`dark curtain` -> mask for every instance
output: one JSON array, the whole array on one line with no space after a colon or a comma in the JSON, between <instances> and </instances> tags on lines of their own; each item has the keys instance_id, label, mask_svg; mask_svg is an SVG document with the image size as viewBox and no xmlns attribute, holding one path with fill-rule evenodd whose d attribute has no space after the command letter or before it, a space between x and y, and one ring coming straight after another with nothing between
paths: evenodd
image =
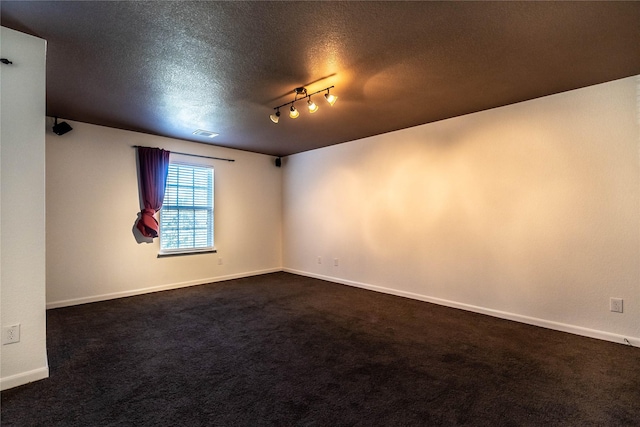
<instances>
[{"instance_id":1,"label":"dark curtain","mask_svg":"<svg viewBox=\"0 0 640 427\"><path fill-rule=\"evenodd\" d=\"M139 189L143 208L137 223L137 227L143 236L154 238L158 236L159 226L154 214L161 209L164 196L168 172L170 152L159 148L137 147L139 174Z\"/></svg>"}]
</instances>

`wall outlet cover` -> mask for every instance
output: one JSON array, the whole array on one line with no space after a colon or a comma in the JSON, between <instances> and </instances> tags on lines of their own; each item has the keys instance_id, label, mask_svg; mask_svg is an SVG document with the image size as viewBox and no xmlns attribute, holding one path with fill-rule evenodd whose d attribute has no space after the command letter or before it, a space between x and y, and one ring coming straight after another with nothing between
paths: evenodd
<instances>
[{"instance_id":1,"label":"wall outlet cover","mask_svg":"<svg viewBox=\"0 0 640 427\"><path fill-rule=\"evenodd\" d=\"M623 299L621 298L612 298L614 297L610 298L610 311L613 312L622 313L623 311Z\"/></svg>"},{"instance_id":2,"label":"wall outlet cover","mask_svg":"<svg viewBox=\"0 0 640 427\"><path fill-rule=\"evenodd\" d=\"M15 325L7 326L2 328L2 345L10 344L12 343L16 343L20 341L20 323Z\"/></svg>"}]
</instances>

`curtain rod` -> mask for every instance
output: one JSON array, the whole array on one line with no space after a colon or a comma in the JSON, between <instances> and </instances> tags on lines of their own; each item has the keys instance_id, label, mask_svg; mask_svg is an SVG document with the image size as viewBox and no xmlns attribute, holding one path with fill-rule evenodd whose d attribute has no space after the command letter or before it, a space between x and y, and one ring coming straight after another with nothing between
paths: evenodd
<instances>
[{"instance_id":1,"label":"curtain rod","mask_svg":"<svg viewBox=\"0 0 640 427\"><path fill-rule=\"evenodd\" d=\"M192 154L186 153L167 150L168 151L173 154L183 155L187 156L203 158L226 161L231 162L235 162L235 159L222 158L202 155ZM152 147L141 146L135 145L131 147L134 148L154 148Z\"/></svg>"}]
</instances>

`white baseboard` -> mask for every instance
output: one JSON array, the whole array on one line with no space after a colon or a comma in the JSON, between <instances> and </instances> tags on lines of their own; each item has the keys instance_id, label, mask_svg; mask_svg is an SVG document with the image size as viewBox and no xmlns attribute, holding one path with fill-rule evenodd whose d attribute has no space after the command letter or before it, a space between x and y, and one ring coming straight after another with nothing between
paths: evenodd
<instances>
[{"instance_id":1,"label":"white baseboard","mask_svg":"<svg viewBox=\"0 0 640 427\"><path fill-rule=\"evenodd\" d=\"M291 269L284 268L283 271L304 276L316 278L331 282L389 294L469 311L509 320L573 334L612 342L640 347L640 337L628 337L603 331L531 317L521 315L457 302L394 289L328 276Z\"/></svg>"},{"instance_id":2,"label":"white baseboard","mask_svg":"<svg viewBox=\"0 0 640 427\"><path fill-rule=\"evenodd\" d=\"M44 379L49 377L49 370L48 366L46 366L41 368L17 374L8 377L4 377L0 378L0 390L5 390L30 383L36 381Z\"/></svg>"},{"instance_id":3,"label":"white baseboard","mask_svg":"<svg viewBox=\"0 0 640 427\"><path fill-rule=\"evenodd\" d=\"M190 281L163 285L112 293L51 302L46 303L46 308L50 309L78 305L88 303L103 301L120 298L168 290L194 286L223 281L282 271L282 267L234 274L231 275L208 278Z\"/></svg>"}]
</instances>

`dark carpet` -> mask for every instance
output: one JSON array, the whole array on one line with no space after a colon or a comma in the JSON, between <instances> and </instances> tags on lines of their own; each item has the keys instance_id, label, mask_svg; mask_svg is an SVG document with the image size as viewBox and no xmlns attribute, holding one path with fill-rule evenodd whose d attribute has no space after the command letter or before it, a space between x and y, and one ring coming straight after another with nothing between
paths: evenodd
<instances>
[{"instance_id":1,"label":"dark carpet","mask_svg":"<svg viewBox=\"0 0 640 427\"><path fill-rule=\"evenodd\" d=\"M502 426L596 426L640 425L640 349L540 328L486 316L285 273L272 274L47 311L50 378L2 392L1 426Z\"/></svg>"}]
</instances>

